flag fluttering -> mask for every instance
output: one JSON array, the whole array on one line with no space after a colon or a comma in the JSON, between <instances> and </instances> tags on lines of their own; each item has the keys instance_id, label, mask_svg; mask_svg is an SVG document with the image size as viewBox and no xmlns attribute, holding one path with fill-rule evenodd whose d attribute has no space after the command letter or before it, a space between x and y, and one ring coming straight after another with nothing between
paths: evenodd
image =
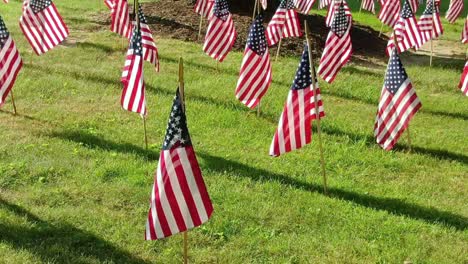
<instances>
[{"instance_id":1,"label":"flag fluttering","mask_svg":"<svg viewBox=\"0 0 468 264\"><path fill-rule=\"evenodd\" d=\"M323 79L329 83L333 82L341 68L348 62L352 54L352 45L350 33L352 22L352 17L345 14L345 5L341 3L334 17L330 32L329 32L321 58L318 73Z\"/></svg>"},{"instance_id":2,"label":"flag fluttering","mask_svg":"<svg viewBox=\"0 0 468 264\"><path fill-rule=\"evenodd\" d=\"M419 28L418 23L414 14L412 10L408 0L405 0L400 16L398 21L387 45L386 53L390 57L391 52L395 46L394 34L395 35L398 43L397 48L399 53L403 52L413 47L417 48L422 46L422 39L421 32Z\"/></svg>"},{"instance_id":3,"label":"flag fluttering","mask_svg":"<svg viewBox=\"0 0 468 264\"><path fill-rule=\"evenodd\" d=\"M222 62L227 55L231 50L235 42L237 35L227 1L228 0L215 0L213 8L212 14L209 18L209 24L207 30L203 49L205 53L217 61Z\"/></svg>"},{"instance_id":4,"label":"flag fluttering","mask_svg":"<svg viewBox=\"0 0 468 264\"><path fill-rule=\"evenodd\" d=\"M291 0L282 0L274 15L269 23L267 27L266 35L269 47L277 43L283 38L298 37L302 36L302 32L298 16L294 6L294 2Z\"/></svg>"},{"instance_id":5,"label":"flag fluttering","mask_svg":"<svg viewBox=\"0 0 468 264\"><path fill-rule=\"evenodd\" d=\"M401 8L400 4L400 0L386 0L382 2L381 3L381 8L378 17L381 22L393 28L394 28L399 18L399 15Z\"/></svg>"},{"instance_id":6,"label":"flag fluttering","mask_svg":"<svg viewBox=\"0 0 468 264\"><path fill-rule=\"evenodd\" d=\"M378 144L385 150L391 150L397 142L401 135L406 129L410 121L414 115L421 107L421 103L402 64L397 50L393 49L390 55L383 87L379 102L374 129L374 135Z\"/></svg>"},{"instance_id":7,"label":"flag fluttering","mask_svg":"<svg viewBox=\"0 0 468 264\"><path fill-rule=\"evenodd\" d=\"M412 12L416 14L418 9L419 9L419 1L421 0L408 0L412 10L414 11ZM426 2L430 2L433 0L426 0Z\"/></svg>"},{"instance_id":8,"label":"flag fluttering","mask_svg":"<svg viewBox=\"0 0 468 264\"><path fill-rule=\"evenodd\" d=\"M214 4L214 0L197 0L194 7L194 11L198 14L206 18L208 18L211 13Z\"/></svg>"},{"instance_id":9,"label":"flag fluttering","mask_svg":"<svg viewBox=\"0 0 468 264\"><path fill-rule=\"evenodd\" d=\"M20 19L20 26L25 36L36 53L38 55L45 53L58 45L68 37L69 32L59 13L54 4L51 0L30 0L25 7L22 15Z\"/></svg>"},{"instance_id":10,"label":"flag fluttering","mask_svg":"<svg viewBox=\"0 0 468 264\"><path fill-rule=\"evenodd\" d=\"M319 0L319 9L323 9L331 4L333 0Z\"/></svg>"},{"instance_id":11,"label":"flag fluttering","mask_svg":"<svg viewBox=\"0 0 468 264\"><path fill-rule=\"evenodd\" d=\"M439 7L436 1L435 7L432 0L428 0L427 3L426 8L420 18L418 24L421 34L421 42L418 47L418 48L428 41L432 39L436 39L443 34L443 29L440 17Z\"/></svg>"},{"instance_id":12,"label":"flag fluttering","mask_svg":"<svg viewBox=\"0 0 468 264\"><path fill-rule=\"evenodd\" d=\"M105 5L112 11L110 12L113 12L115 3L114 4L114 0L104 0Z\"/></svg>"},{"instance_id":13,"label":"flag fluttering","mask_svg":"<svg viewBox=\"0 0 468 264\"><path fill-rule=\"evenodd\" d=\"M468 44L468 17L467 15L462 33L462 43L464 44Z\"/></svg>"},{"instance_id":14,"label":"flag fluttering","mask_svg":"<svg viewBox=\"0 0 468 264\"><path fill-rule=\"evenodd\" d=\"M311 142L312 138L312 129L311 125L312 121L317 118L314 100L314 92L311 74L311 67L309 62L308 47L306 44L297 70L295 78L290 90L274 136L270 148L270 156L277 156L300 148ZM320 89L316 87L317 96L319 108L320 118L325 115L320 93Z\"/></svg>"},{"instance_id":15,"label":"flag fluttering","mask_svg":"<svg viewBox=\"0 0 468 264\"><path fill-rule=\"evenodd\" d=\"M446 18L449 22L453 24L459 16L463 10L464 6L463 0L451 0L449 7L449 8L446 14Z\"/></svg>"},{"instance_id":16,"label":"flag fluttering","mask_svg":"<svg viewBox=\"0 0 468 264\"><path fill-rule=\"evenodd\" d=\"M294 0L294 4L298 11L303 14L309 14L310 11L312 7L315 2L315 0Z\"/></svg>"},{"instance_id":17,"label":"flag fluttering","mask_svg":"<svg viewBox=\"0 0 468 264\"><path fill-rule=\"evenodd\" d=\"M167 127L166 134L162 148L151 194L150 207L146 225L145 240L155 240L164 238L190 229L199 226L208 221L211 216L213 211L213 207L202 176L189 133L185 114L179 92L177 91L173 104Z\"/></svg>"},{"instance_id":18,"label":"flag fluttering","mask_svg":"<svg viewBox=\"0 0 468 264\"><path fill-rule=\"evenodd\" d=\"M271 68L270 55L268 50L268 46L266 41L265 30L263 26L263 15L258 15L253 22L250 28L240 72L240 74L236 89L236 98L249 108L255 108L268 89L270 85L272 77L271 76L272 69Z\"/></svg>"},{"instance_id":19,"label":"flag fluttering","mask_svg":"<svg viewBox=\"0 0 468 264\"><path fill-rule=\"evenodd\" d=\"M459 85L459 87L463 93L464 95L468 96L468 61L467 61L464 68Z\"/></svg>"},{"instance_id":20,"label":"flag fluttering","mask_svg":"<svg viewBox=\"0 0 468 264\"><path fill-rule=\"evenodd\" d=\"M343 4L346 16L352 17L351 11L346 1L344 0L339 2L337 1L336 1L330 5L326 16L326 25L327 27L331 27L336 13L339 9L341 5L342 4Z\"/></svg>"},{"instance_id":21,"label":"flag fluttering","mask_svg":"<svg viewBox=\"0 0 468 264\"><path fill-rule=\"evenodd\" d=\"M375 13L375 5L374 0L362 0L361 6L362 8L363 9L367 11L372 12L374 15Z\"/></svg>"},{"instance_id":22,"label":"flag fluttering","mask_svg":"<svg viewBox=\"0 0 468 264\"><path fill-rule=\"evenodd\" d=\"M131 20L130 20L128 3L127 0L113 0L113 8L111 11L111 31L116 33L126 38L130 38L132 29Z\"/></svg>"},{"instance_id":23,"label":"flag fluttering","mask_svg":"<svg viewBox=\"0 0 468 264\"><path fill-rule=\"evenodd\" d=\"M142 38L143 56L144 60L149 62L155 66L156 71L160 72L159 71L159 61L158 50L153 37L152 32L148 24L146 17L143 12L141 5L139 3L138 12L139 18Z\"/></svg>"},{"instance_id":24,"label":"flag fluttering","mask_svg":"<svg viewBox=\"0 0 468 264\"><path fill-rule=\"evenodd\" d=\"M143 57L142 36L140 26L135 25L133 30L126 57L125 65L122 74L121 81L124 87L123 87L121 99L121 105L123 109L133 112L138 113L143 116L147 114L145 94L145 87L143 71Z\"/></svg>"},{"instance_id":25,"label":"flag fluttering","mask_svg":"<svg viewBox=\"0 0 468 264\"><path fill-rule=\"evenodd\" d=\"M17 76L23 65L22 60L15 44L4 22L2 17L0 15L0 108L4 103L6 98L10 92L16 80Z\"/></svg>"}]
</instances>

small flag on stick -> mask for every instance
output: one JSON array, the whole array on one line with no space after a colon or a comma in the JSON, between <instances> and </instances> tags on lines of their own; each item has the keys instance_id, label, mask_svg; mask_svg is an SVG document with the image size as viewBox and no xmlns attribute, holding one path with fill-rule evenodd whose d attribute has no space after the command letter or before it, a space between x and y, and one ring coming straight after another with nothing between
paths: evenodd
<instances>
[{"instance_id":1,"label":"small flag on stick","mask_svg":"<svg viewBox=\"0 0 468 264\"><path fill-rule=\"evenodd\" d=\"M468 61L467 61L464 68L459 85L459 87L463 93L464 95L468 96Z\"/></svg>"},{"instance_id":2,"label":"small flag on stick","mask_svg":"<svg viewBox=\"0 0 468 264\"><path fill-rule=\"evenodd\" d=\"M282 0L280 4L273 17L269 23L267 27L266 35L269 46L275 45L283 38L298 37L302 36L302 32L297 13L294 7L294 4L292 0Z\"/></svg>"},{"instance_id":3,"label":"small flag on stick","mask_svg":"<svg viewBox=\"0 0 468 264\"><path fill-rule=\"evenodd\" d=\"M374 15L375 13L375 5L374 0L363 0L362 3L361 7L365 10L373 13Z\"/></svg>"},{"instance_id":4,"label":"small flag on stick","mask_svg":"<svg viewBox=\"0 0 468 264\"><path fill-rule=\"evenodd\" d=\"M194 11L198 14L206 18L208 18L211 13L214 4L214 0L197 0L194 7Z\"/></svg>"},{"instance_id":5,"label":"small flag on stick","mask_svg":"<svg viewBox=\"0 0 468 264\"><path fill-rule=\"evenodd\" d=\"M10 35L9 31L7 29L2 17L0 15L0 107L3 105L15 82L18 74L21 69L23 65L22 60L14 42Z\"/></svg>"},{"instance_id":6,"label":"small flag on stick","mask_svg":"<svg viewBox=\"0 0 468 264\"><path fill-rule=\"evenodd\" d=\"M421 42L418 47L419 48L425 43L430 40L437 38L443 34L443 29L440 17L439 7L436 1L435 7L432 0L428 0L425 10L421 16L418 24L421 34Z\"/></svg>"},{"instance_id":7,"label":"small flag on stick","mask_svg":"<svg viewBox=\"0 0 468 264\"><path fill-rule=\"evenodd\" d=\"M51 0L31 0L26 2L26 6L23 6L23 13L20 19L20 26L25 36L36 53L38 55L45 53L58 45L68 37L69 32L67 27L63 21L54 4Z\"/></svg>"},{"instance_id":8,"label":"small flag on stick","mask_svg":"<svg viewBox=\"0 0 468 264\"><path fill-rule=\"evenodd\" d=\"M462 43L464 44L468 44L468 17L467 15L462 33Z\"/></svg>"},{"instance_id":9,"label":"small flag on stick","mask_svg":"<svg viewBox=\"0 0 468 264\"><path fill-rule=\"evenodd\" d=\"M334 3L330 5L326 16L326 25L327 27L331 27L336 13L339 9L342 4L343 4L346 16L352 17L351 11L346 1L344 0L342 1L334 1Z\"/></svg>"},{"instance_id":10,"label":"small flag on stick","mask_svg":"<svg viewBox=\"0 0 468 264\"><path fill-rule=\"evenodd\" d=\"M294 0L294 4L298 11L303 14L309 14L310 10L311 10L313 5L315 2L315 0Z\"/></svg>"},{"instance_id":11,"label":"small flag on stick","mask_svg":"<svg viewBox=\"0 0 468 264\"><path fill-rule=\"evenodd\" d=\"M381 3L381 8L378 17L381 22L393 28L394 28L399 18L399 14L401 9L400 4L400 0L386 0L382 2Z\"/></svg>"},{"instance_id":12,"label":"small flag on stick","mask_svg":"<svg viewBox=\"0 0 468 264\"><path fill-rule=\"evenodd\" d=\"M113 0L113 8L111 11L111 31L116 33L126 38L130 38L132 29L131 20L130 20L128 3L127 0Z\"/></svg>"},{"instance_id":13,"label":"small flag on stick","mask_svg":"<svg viewBox=\"0 0 468 264\"><path fill-rule=\"evenodd\" d=\"M155 66L156 71L160 72L159 71L159 61L158 50L153 37L152 32L148 24L146 17L143 12L141 5L139 3L138 12L141 32L142 38L143 56L144 60L150 62L151 64Z\"/></svg>"},{"instance_id":14,"label":"small flag on stick","mask_svg":"<svg viewBox=\"0 0 468 264\"><path fill-rule=\"evenodd\" d=\"M459 16L463 10L464 6L463 0L451 0L449 7L449 8L446 14L446 18L449 22L453 24Z\"/></svg>"}]
</instances>

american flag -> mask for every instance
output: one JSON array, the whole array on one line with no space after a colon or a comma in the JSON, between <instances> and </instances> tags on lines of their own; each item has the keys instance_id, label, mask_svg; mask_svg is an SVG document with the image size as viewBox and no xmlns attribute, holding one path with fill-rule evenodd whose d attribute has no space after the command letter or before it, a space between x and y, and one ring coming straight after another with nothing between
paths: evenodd
<instances>
[{"instance_id":1,"label":"american flag","mask_svg":"<svg viewBox=\"0 0 468 264\"><path fill-rule=\"evenodd\" d=\"M315 2L315 0L294 0L294 4L296 8L297 8L300 13L308 15L312 7Z\"/></svg>"},{"instance_id":2,"label":"american flag","mask_svg":"<svg viewBox=\"0 0 468 264\"><path fill-rule=\"evenodd\" d=\"M266 35L269 47L278 43L282 38L297 37L302 36L302 32L297 13L294 6L294 2L291 0L282 0L279 6L267 27L267 31Z\"/></svg>"},{"instance_id":3,"label":"american flag","mask_svg":"<svg viewBox=\"0 0 468 264\"><path fill-rule=\"evenodd\" d=\"M29 3L29 0L24 0L22 6L22 12L24 12L27 7Z\"/></svg>"},{"instance_id":4,"label":"american flag","mask_svg":"<svg viewBox=\"0 0 468 264\"><path fill-rule=\"evenodd\" d=\"M143 59L142 36L141 29L135 24L132 34L121 79L124 87L122 92L121 103L122 108L128 111L139 113L143 116L147 114L145 94L145 87L143 73Z\"/></svg>"},{"instance_id":5,"label":"american flag","mask_svg":"<svg viewBox=\"0 0 468 264\"><path fill-rule=\"evenodd\" d=\"M332 3L333 0L319 0L319 9L322 9L328 6Z\"/></svg>"},{"instance_id":6,"label":"american flag","mask_svg":"<svg viewBox=\"0 0 468 264\"><path fill-rule=\"evenodd\" d=\"M410 3L411 8L413 11L413 13L417 13L417 11L419 7L419 0L409 0L409 5ZM426 0L429 1L433 1L431 0Z\"/></svg>"},{"instance_id":7,"label":"american flag","mask_svg":"<svg viewBox=\"0 0 468 264\"><path fill-rule=\"evenodd\" d=\"M346 16L344 3L340 4L340 5L332 23L330 32L329 32L321 58L318 72L323 79L329 83L333 82L338 72L349 60L352 54L352 44L350 35L350 31L352 24L352 17L347 15Z\"/></svg>"},{"instance_id":8,"label":"american flag","mask_svg":"<svg viewBox=\"0 0 468 264\"><path fill-rule=\"evenodd\" d=\"M448 11L447 11L446 15L446 19L451 23L455 23L456 20L459 16L463 10L464 5L463 0L451 0Z\"/></svg>"},{"instance_id":9,"label":"american flag","mask_svg":"<svg viewBox=\"0 0 468 264\"><path fill-rule=\"evenodd\" d=\"M362 9L366 10L375 14L375 5L374 0L363 0L362 3Z\"/></svg>"},{"instance_id":10,"label":"american flag","mask_svg":"<svg viewBox=\"0 0 468 264\"><path fill-rule=\"evenodd\" d=\"M463 44L467 44L468 42L468 17L467 15L462 33L462 42Z\"/></svg>"},{"instance_id":11,"label":"american flag","mask_svg":"<svg viewBox=\"0 0 468 264\"><path fill-rule=\"evenodd\" d=\"M114 0L104 0L105 5L112 11L113 11L114 7Z\"/></svg>"},{"instance_id":12,"label":"american flag","mask_svg":"<svg viewBox=\"0 0 468 264\"><path fill-rule=\"evenodd\" d=\"M400 53L405 51L411 48L415 47L417 48L421 46L422 40L421 32L418 25L416 18L411 8L408 0L405 0L399 19L395 27L394 33L393 33L387 45L387 53L388 57L395 46L394 39L394 34L395 34L398 44L397 48Z\"/></svg>"},{"instance_id":13,"label":"american flag","mask_svg":"<svg viewBox=\"0 0 468 264\"><path fill-rule=\"evenodd\" d=\"M391 150L397 142L401 135L407 127L414 114L420 109L421 103L401 62L400 58L396 49L393 48L389 61L377 112L374 130L374 135L378 144L385 150Z\"/></svg>"},{"instance_id":14,"label":"american flag","mask_svg":"<svg viewBox=\"0 0 468 264\"><path fill-rule=\"evenodd\" d=\"M177 92L171 111L167 127L166 134L162 148L151 194L150 207L146 227L145 240L155 240L164 238L193 228L199 226L208 221L213 212L213 207L202 176L189 133L187 126L186 116L183 110L179 92Z\"/></svg>"},{"instance_id":15,"label":"american flag","mask_svg":"<svg viewBox=\"0 0 468 264\"><path fill-rule=\"evenodd\" d=\"M206 54L210 56L214 59L222 62L232 48L235 42L237 35L227 1L228 0L215 0L212 14L209 18L209 24L207 30L203 49Z\"/></svg>"},{"instance_id":16,"label":"american flag","mask_svg":"<svg viewBox=\"0 0 468 264\"><path fill-rule=\"evenodd\" d=\"M263 26L263 19L262 15L258 15L253 22L250 28L246 46L240 72L240 76L237 84L236 93L236 97L245 105L250 108L255 108L270 86L271 80L271 72L270 53L269 55L265 34L265 30Z\"/></svg>"},{"instance_id":17,"label":"american flag","mask_svg":"<svg viewBox=\"0 0 468 264\"><path fill-rule=\"evenodd\" d=\"M23 32L36 54L40 55L48 51L56 46L66 39L69 33L68 29L57 10L54 4L51 0L30 0L28 5L24 8L23 13L20 19L20 26Z\"/></svg>"},{"instance_id":18,"label":"american flag","mask_svg":"<svg viewBox=\"0 0 468 264\"><path fill-rule=\"evenodd\" d=\"M440 17L439 6L436 4L435 7L432 0L428 0L426 4L426 8L420 18L418 24L421 34L421 42L418 48L429 40L437 38L443 34L443 29Z\"/></svg>"},{"instance_id":19,"label":"american flag","mask_svg":"<svg viewBox=\"0 0 468 264\"><path fill-rule=\"evenodd\" d=\"M295 78L290 90L276 131L270 147L270 156L280 156L280 155L302 147L311 142L312 134L311 121L316 118L314 96L314 92L311 74L311 67L309 62L308 49L307 44L303 52L300 64L297 70ZM320 90L316 86L320 117L324 116L323 104L321 99Z\"/></svg>"},{"instance_id":20,"label":"american flag","mask_svg":"<svg viewBox=\"0 0 468 264\"><path fill-rule=\"evenodd\" d=\"M194 7L194 11L198 14L206 18L208 18L212 10L214 4L214 0L197 0Z\"/></svg>"},{"instance_id":21,"label":"american flag","mask_svg":"<svg viewBox=\"0 0 468 264\"><path fill-rule=\"evenodd\" d=\"M394 28L398 20L400 11L401 9L400 4L400 0L385 0L382 4L378 17L381 22L393 28Z\"/></svg>"},{"instance_id":22,"label":"american flag","mask_svg":"<svg viewBox=\"0 0 468 264\"><path fill-rule=\"evenodd\" d=\"M129 14L129 9L127 0L112 0L114 1L113 10L111 10L112 15L111 16L111 31L116 33L126 38L130 38L131 34L132 27Z\"/></svg>"},{"instance_id":23,"label":"american flag","mask_svg":"<svg viewBox=\"0 0 468 264\"><path fill-rule=\"evenodd\" d=\"M22 60L14 42L11 37L1 16L0 17L0 107L4 104L5 100L12 88L16 80L16 78L23 65Z\"/></svg>"},{"instance_id":24,"label":"american flag","mask_svg":"<svg viewBox=\"0 0 468 264\"><path fill-rule=\"evenodd\" d=\"M468 60L465 65L459 85L459 87L463 93L464 95L468 96Z\"/></svg>"},{"instance_id":25,"label":"american flag","mask_svg":"<svg viewBox=\"0 0 468 264\"><path fill-rule=\"evenodd\" d=\"M342 3L343 3L345 11L345 14L350 17L352 17L351 11L346 1L344 0L341 2L335 1L333 5L332 3L329 7L326 17L326 23L327 27L331 27L332 24L337 10L340 8L341 4Z\"/></svg>"},{"instance_id":26,"label":"american flag","mask_svg":"<svg viewBox=\"0 0 468 264\"><path fill-rule=\"evenodd\" d=\"M158 50L153 37L152 32L149 26L146 18L143 12L141 5L139 4L138 12L140 24L142 39L143 54L144 60L148 61L149 62L155 66L156 71L159 71L159 63Z\"/></svg>"}]
</instances>

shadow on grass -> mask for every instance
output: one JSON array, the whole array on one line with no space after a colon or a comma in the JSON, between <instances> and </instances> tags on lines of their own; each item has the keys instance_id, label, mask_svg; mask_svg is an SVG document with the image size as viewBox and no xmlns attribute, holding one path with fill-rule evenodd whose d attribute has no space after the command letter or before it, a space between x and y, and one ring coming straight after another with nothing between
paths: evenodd
<instances>
[{"instance_id":1,"label":"shadow on grass","mask_svg":"<svg viewBox=\"0 0 468 264\"><path fill-rule=\"evenodd\" d=\"M400 199L392 198L382 198L358 193L336 188L328 188L328 195L333 198L349 201L362 206L376 210L382 210L395 215L403 216L418 220L422 220L431 224L437 224L455 228L463 232L467 227L468 219L463 216L449 212L422 206L406 202ZM258 169L253 168L235 161L228 160L224 158L210 155L206 153L199 153L197 154L204 159L205 165L209 170L223 174L227 172L236 177L245 177L260 182L269 182L273 181L302 190L324 194L323 187L320 185L309 183L295 179L291 177L270 172L266 170Z\"/></svg>"},{"instance_id":2,"label":"shadow on grass","mask_svg":"<svg viewBox=\"0 0 468 264\"><path fill-rule=\"evenodd\" d=\"M149 263L113 245L109 242L87 231L79 229L68 223L52 223L43 220L38 217L24 208L0 198L0 209L6 210L14 214L18 217L27 220L29 224L27 227L21 225L9 224L0 221L0 242L4 243L18 250L25 250L40 258L43 263L70 263L82 261L85 262L90 261L90 258L101 263Z\"/></svg>"},{"instance_id":3,"label":"shadow on grass","mask_svg":"<svg viewBox=\"0 0 468 264\"><path fill-rule=\"evenodd\" d=\"M147 150L141 147L136 146L129 143L120 143L109 141L97 136L81 131L64 131L62 132L55 132L48 135L50 137L74 142L82 144L85 147L91 149L96 149L96 148L108 151L115 151L120 153L129 154L134 154L146 159L150 161L159 160L159 153L156 153L150 150Z\"/></svg>"},{"instance_id":4,"label":"shadow on grass","mask_svg":"<svg viewBox=\"0 0 468 264\"><path fill-rule=\"evenodd\" d=\"M446 150L425 148L416 146L411 146L411 153L415 154L419 154L432 157L437 159L451 161L455 161L459 162L463 164L468 164L468 156L461 154L451 152ZM329 135L333 135L343 137L347 137L352 139L356 141L364 141L367 146L376 146L375 138L371 135L366 135L343 131L335 127L323 126L322 129L323 132ZM402 152L409 151L409 146L399 143L394 147L393 151L397 151Z\"/></svg>"}]
</instances>

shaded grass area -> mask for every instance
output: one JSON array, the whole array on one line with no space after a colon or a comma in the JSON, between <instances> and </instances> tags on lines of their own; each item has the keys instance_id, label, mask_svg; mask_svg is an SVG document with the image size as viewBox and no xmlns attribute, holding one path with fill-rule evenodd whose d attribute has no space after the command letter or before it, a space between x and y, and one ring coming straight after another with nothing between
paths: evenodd
<instances>
[{"instance_id":1,"label":"shaded grass area","mask_svg":"<svg viewBox=\"0 0 468 264\"><path fill-rule=\"evenodd\" d=\"M17 25L22 6L16 0L2 7L1 13L21 51L25 65L14 88L19 114L13 117L9 100L0 111L0 259L7 263L173 263L182 261L182 235L159 241L145 243L143 236L150 191L172 99L177 85L177 64L179 56L185 56L188 125L215 209L213 217L207 224L189 233L191 263L401 263L406 259L419 263L464 263L468 258L466 251L468 215L466 188L468 165L467 127L468 104L456 86L464 63L462 59L436 59L433 69L424 63L428 56L409 55L402 58L424 107L410 124L412 140L411 152L405 134L393 152L385 152L375 145L372 134L373 122L386 66L357 62L344 67L333 86L320 82L327 114L322 123L329 194L323 192L316 134L312 143L301 150L273 159L268 156L268 149L299 59L295 57L282 57L274 64L273 83L262 104L261 116L243 106L235 99L234 94L242 53L231 53L223 64L218 65L202 53L200 44L157 38L161 59L161 72L156 74L150 65L144 65L149 109L148 127L150 148L144 149L142 120L138 115L121 111L119 104L121 86L119 82L125 51L120 38L106 31L96 31L101 25L92 19L96 12L107 12L100 1L81 0L56 2L71 30L71 41L41 57L33 57ZM452 33L444 36L455 43L462 27L446 25ZM356 17L372 21L372 16L362 13Z\"/></svg>"}]
</instances>

